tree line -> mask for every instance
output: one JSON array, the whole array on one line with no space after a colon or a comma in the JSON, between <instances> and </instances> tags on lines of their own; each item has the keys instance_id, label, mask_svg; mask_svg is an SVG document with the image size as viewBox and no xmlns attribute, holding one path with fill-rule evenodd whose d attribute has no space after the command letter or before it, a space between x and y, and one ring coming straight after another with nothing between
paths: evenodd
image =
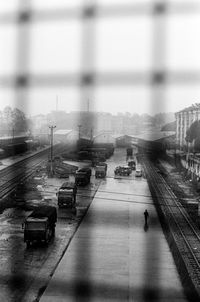
<instances>
[{"instance_id":1,"label":"tree line","mask_svg":"<svg viewBox=\"0 0 200 302\"><path fill-rule=\"evenodd\" d=\"M1 111L0 112L0 135L3 136L10 136L15 135L26 132L29 130L29 124L30 122L26 117L23 111L22 111L17 108L12 108L8 106L7 106Z\"/></svg>"}]
</instances>

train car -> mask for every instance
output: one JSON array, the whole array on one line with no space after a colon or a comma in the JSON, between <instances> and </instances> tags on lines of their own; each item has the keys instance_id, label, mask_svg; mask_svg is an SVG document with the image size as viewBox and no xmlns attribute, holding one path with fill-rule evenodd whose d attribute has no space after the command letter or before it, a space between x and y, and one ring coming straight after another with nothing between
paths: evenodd
<instances>
[{"instance_id":1,"label":"train car","mask_svg":"<svg viewBox=\"0 0 200 302\"><path fill-rule=\"evenodd\" d=\"M15 144L24 143L28 138L29 140L29 136L27 135L17 135L15 136L10 136L0 137L0 148L4 149L4 147L8 146L6 145Z\"/></svg>"},{"instance_id":2,"label":"train car","mask_svg":"<svg viewBox=\"0 0 200 302\"><path fill-rule=\"evenodd\" d=\"M6 158L5 157L5 150L4 150L0 148L0 159Z\"/></svg>"},{"instance_id":3,"label":"train car","mask_svg":"<svg viewBox=\"0 0 200 302\"><path fill-rule=\"evenodd\" d=\"M40 145L38 140L28 139L30 140L26 140L25 142L27 145L27 150L33 151L37 149L38 146L39 148L39 144Z\"/></svg>"},{"instance_id":4,"label":"train car","mask_svg":"<svg viewBox=\"0 0 200 302\"><path fill-rule=\"evenodd\" d=\"M82 151L84 151L88 152L88 155L91 160L96 159L98 159L98 161L102 161L104 162L108 156L106 148L95 148L91 147L93 148L86 148Z\"/></svg>"},{"instance_id":5,"label":"train car","mask_svg":"<svg viewBox=\"0 0 200 302\"><path fill-rule=\"evenodd\" d=\"M27 150L27 145L24 141L23 143L20 143L10 144L4 147L5 155L7 157L15 155L26 152Z\"/></svg>"},{"instance_id":6,"label":"train car","mask_svg":"<svg viewBox=\"0 0 200 302\"><path fill-rule=\"evenodd\" d=\"M152 141L140 141L139 146L139 153L147 156L152 159L155 159L161 156L166 153L166 150L165 146L162 142Z\"/></svg>"}]
</instances>

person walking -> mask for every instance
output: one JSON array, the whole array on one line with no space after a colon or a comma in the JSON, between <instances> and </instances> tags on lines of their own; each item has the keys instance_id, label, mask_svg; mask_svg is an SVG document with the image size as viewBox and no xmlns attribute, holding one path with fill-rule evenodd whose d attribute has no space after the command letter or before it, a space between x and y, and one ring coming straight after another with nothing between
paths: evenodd
<instances>
[{"instance_id":1,"label":"person walking","mask_svg":"<svg viewBox=\"0 0 200 302\"><path fill-rule=\"evenodd\" d=\"M147 210L146 208L144 212L145 224L147 224L149 216L149 214Z\"/></svg>"}]
</instances>

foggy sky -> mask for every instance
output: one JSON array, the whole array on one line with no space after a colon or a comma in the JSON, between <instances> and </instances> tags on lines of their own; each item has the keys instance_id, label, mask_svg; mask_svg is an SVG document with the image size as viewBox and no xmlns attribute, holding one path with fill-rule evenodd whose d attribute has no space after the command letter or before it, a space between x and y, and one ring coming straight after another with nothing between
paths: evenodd
<instances>
[{"instance_id":1,"label":"foggy sky","mask_svg":"<svg viewBox=\"0 0 200 302\"><path fill-rule=\"evenodd\" d=\"M84 28L82 19L75 19L40 22L33 22L27 29L29 37L29 52L28 72L33 75L54 74L78 74L88 68L93 69L96 73L105 74L111 72L119 75L128 72L132 72L144 75L151 73L157 67L171 72L184 71L200 71L200 25L199 10L194 14L170 14L165 17L165 41L164 60L160 63L155 61L153 50L155 41L155 20L148 14L106 17L97 18L92 25L94 32L94 59L92 63L83 61L83 53L82 36ZM25 96L16 98L16 90L0 85L0 111L7 105L21 109L28 115L32 115L49 112L56 109L56 99L58 99L58 109L66 111L79 110L87 110L88 98L90 102L90 110L109 112L116 114L117 112L144 113L154 114L160 112L175 112L200 101L200 92L199 83L193 84L180 84L174 83L161 87L161 92L150 85L136 83L104 85L95 86L93 93L83 94L82 87L72 86L58 86L29 88ZM0 76L15 75L21 67L23 72L24 66L19 67L16 54L17 48L19 29L15 24L0 24L0 38L2 42L0 48ZM38 9L51 9L81 5L85 2L80 0L72 1L51 0L45 1L31 0L32 7ZM8 0L0 2L0 12L7 11L15 11L19 1ZM141 3L141 1L121 0L110 1L101 0L97 3L105 5L116 3L121 4L129 3L130 4ZM153 1L147 0L142 3L150 3ZM193 1L199 4L200 0Z\"/></svg>"}]
</instances>

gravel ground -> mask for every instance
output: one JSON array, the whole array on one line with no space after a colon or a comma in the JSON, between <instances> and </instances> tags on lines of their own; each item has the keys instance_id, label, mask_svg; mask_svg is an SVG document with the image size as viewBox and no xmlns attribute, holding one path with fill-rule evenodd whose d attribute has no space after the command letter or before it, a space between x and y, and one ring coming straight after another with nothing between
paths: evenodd
<instances>
[{"instance_id":1,"label":"gravel ground","mask_svg":"<svg viewBox=\"0 0 200 302\"><path fill-rule=\"evenodd\" d=\"M170 164L165 160L159 160L158 164L157 162L158 167L162 174L165 179L181 202L183 206L187 209L187 211L194 222L197 224L198 216L198 206L199 194L195 188L194 184L188 179L186 179L185 174L186 174L184 170L183 169L179 169L174 166Z\"/></svg>"},{"instance_id":2,"label":"gravel ground","mask_svg":"<svg viewBox=\"0 0 200 302\"><path fill-rule=\"evenodd\" d=\"M58 215L58 221L56 227L56 234L54 239L50 242L48 246L38 245L34 245L27 249L23 239L23 235L22 224L24 220L34 208L42 204L49 204L57 207L57 199L56 192L61 185L67 179L48 178L44 172L44 178L38 186L32 178L27 183L1 202L0 229L0 249L1 253L0 262L1 269L0 278L0 283L1 287L0 294L0 301L25 302L37 301L37 297L43 292L47 283L68 245L81 220L86 212L98 187L100 180L96 180L93 174L91 178L91 184L84 188L78 188L77 205L77 213L75 216L70 209L57 209ZM19 201L16 203L16 195Z\"/></svg>"}]
</instances>

